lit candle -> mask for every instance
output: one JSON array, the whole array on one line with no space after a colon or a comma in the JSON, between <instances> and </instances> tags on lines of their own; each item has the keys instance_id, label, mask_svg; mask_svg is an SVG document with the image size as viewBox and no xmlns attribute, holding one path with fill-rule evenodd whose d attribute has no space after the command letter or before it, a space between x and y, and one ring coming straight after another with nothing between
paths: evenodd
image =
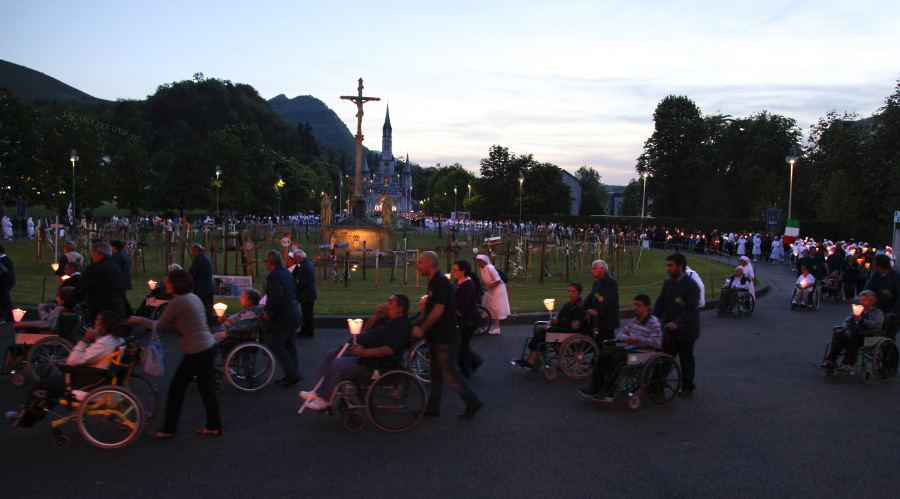
<instances>
[{"instance_id":1,"label":"lit candle","mask_svg":"<svg viewBox=\"0 0 900 499\"><path fill-rule=\"evenodd\" d=\"M155 290L155 288L157 284L157 282L153 280L149 280L148 283L150 290Z\"/></svg>"},{"instance_id":2,"label":"lit candle","mask_svg":"<svg viewBox=\"0 0 900 499\"><path fill-rule=\"evenodd\" d=\"M359 335L363 324L363 319L347 319L348 324L353 340L353 342L355 345L357 336Z\"/></svg>"},{"instance_id":3,"label":"lit candle","mask_svg":"<svg viewBox=\"0 0 900 499\"><path fill-rule=\"evenodd\" d=\"M51 269L55 272L58 270L59 266L59 264L57 263L52 263L51 265Z\"/></svg>"},{"instance_id":4,"label":"lit candle","mask_svg":"<svg viewBox=\"0 0 900 499\"><path fill-rule=\"evenodd\" d=\"M853 314L856 316L860 316L864 309L864 305L854 305L856 304L852 305Z\"/></svg>"},{"instance_id":5,"label":"lit candle","mask_svg":"<svg viewBox=\"0 0 900 499\"><path fill-rule=\"evenodd\" d=\"M17 308L12 311L13 317L16 322L20 322L26 312L21 309Z\"/></svg>"},{"instance_id":6,"label":"lit candle","mask_svg":"<svg viewBox=\"0 0 900 499\"><path fill-rule=\"evenodd\" d=\"M549 299L544 299L543 302L545 307L548 311L552 311L554 308L555 303L555 299L551 298L547 298Z\"/></svg>"},{"instance_id":7,"label":"lit candle","mask_svg":"<svg viewBox=\"0 0 900 499\"><path fill-rule=\"evenodd\" d=\"M449 281L452 277L451 273L446 273L445 276Z\"/></svg>"},{"instance_id":8,"label":"lit candle","mask_svg":"<svg viewBox=\"0 0 900 499\"><path fill-rule=\"evenodd\" d=\"M64 275L60 277L62 281L63 280L64 281L70 278L72 276L66 275Z\"/></svg>"},{"instance_id":9,"label":"lit candle","mask_svg":"<svg viewBox=\"0 0 900 499\"><path fill-rule=\"evenodd\" d=\"M213 307L215 312L218 317L223 317L227 309L227 304L219 302L219 303L214 304Z\"/></svg>"}]
</instances>

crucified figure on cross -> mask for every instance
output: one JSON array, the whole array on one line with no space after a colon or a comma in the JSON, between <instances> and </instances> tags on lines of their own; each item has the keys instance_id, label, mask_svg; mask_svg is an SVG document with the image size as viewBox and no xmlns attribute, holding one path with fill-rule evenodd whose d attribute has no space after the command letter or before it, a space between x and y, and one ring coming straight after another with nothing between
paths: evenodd
<instances>
[{"instance_id":1,"label":"crucified figure on cross","mask_svg":"<svg viewBox=\"0 0 900 499\"><path fill-rule=\"evenodd\" d=\"M365 202L362 197L361 183L362 151L362 143L364 137L361 130L361 123L364 115L363 104L370 101L380 101L380 98L366 97L362 96L363 86L363 79L359 78L358 95L354 96L340 96L341 99L354 102L357 106L358 111L356 115L358 123L357 132L355 136L356 142L356 162L353 200L351 202L352 207L351 212L354 216L361 217L365 217Z\"/></svg>"}]
</instances>

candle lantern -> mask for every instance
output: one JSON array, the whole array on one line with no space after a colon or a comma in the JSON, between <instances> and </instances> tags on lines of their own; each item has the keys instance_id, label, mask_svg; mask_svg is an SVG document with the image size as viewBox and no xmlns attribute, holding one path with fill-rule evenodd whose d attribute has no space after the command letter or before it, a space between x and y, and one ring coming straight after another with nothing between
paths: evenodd
<instances>
[{"instance_id":1,"label":"candle lantern","mask_svg":"<svg viewBox=\"0 0 900 499\"><path fill-rule=\"evenodd\" d=\"M213 310L214 308L215 314L219 317L223 317L227 309L227 304L219 302L213 305Z\"/></svg>"},{"instance_id":2,"label":"candle lantern","mask_svg":"<svg viewBox=\"0 0 900 499\"><path fill-rule=\"evenodd\" d=\"M347 319L349 329L352 335L354 345L357 341L357 337L360 333L363 323L363 319Z\"/></svg>"}]
</instances>

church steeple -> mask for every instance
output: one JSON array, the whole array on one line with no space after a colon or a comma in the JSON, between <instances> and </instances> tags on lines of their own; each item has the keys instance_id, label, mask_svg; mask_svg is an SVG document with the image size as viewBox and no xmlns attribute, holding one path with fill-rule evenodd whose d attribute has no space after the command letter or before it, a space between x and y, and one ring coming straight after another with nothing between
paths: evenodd
<instances>
[{"instance_id":1,"label":"church steeple","mask_svg":"<svg viewBox=\"0 0 900 499\"><path fill-rule=\"evenodd\" d=\"M383 161L389 161L393 158L392 149L392 127L390 122L389 109L387 105L385 122L383 128L382 151L381 157Z\"/></svg>"}]
</instances>

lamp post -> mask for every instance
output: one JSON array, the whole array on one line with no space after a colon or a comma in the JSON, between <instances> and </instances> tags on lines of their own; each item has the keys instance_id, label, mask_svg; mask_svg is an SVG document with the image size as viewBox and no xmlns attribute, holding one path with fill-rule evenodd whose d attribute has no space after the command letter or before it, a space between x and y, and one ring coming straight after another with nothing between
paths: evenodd
<instances>
[{"instance_id":1,"label":"lamp post","mask_svg":"<svg viewBox=\"0 0 900 499\"><path fill-rule=\"evenodd\" d=\"M70 153L70 160L72 164L72 179L73 187L72 192L73 196L72 203L72 215L73 223L75 223L76 215L75 185L75 164L79 159L79 158L75 149L72 149Z\"/></svg>"},{"instance_id":2,"label":"lamp post","mask_svg":"<svg viewBox=\"0 0 900 499\"><path fill-rule=\"evenodd\" d=\"M795 164L798 158L795 148L789 148L788 155L784 160L790 164L790 179L789 202L788 219L792 219L792 195L793 173L794 164Z\"/></svg>"},{"instance_id":3,"label":"lamp post","mask_svg":"<svg viewBox=\"0 0 900 499\"><path fill-rule=\"evenodd\" d=\"M518 178L519 184L519 202L520 200L519 207L519 229L521 232L522 220L522 190L524 179L523 174L520 174Z\"/></svg>"},{"instance_id":4,"label":"lamp post","mask_svg":"<svg viewBox=\"0 0 900 499\"><path fill-rule=\"evenodd\" d=\"M647 178L649 175L649 173L645 171L642 174L644 182L643 183L642 209L641 215L641 219L645 218L644 217L645 211L646 187Z\"/></svg>"},{"instance_id":5,"label":"lamp post","mask_svg":"<svg viewBox=\"0 0 900 499\"><path fill-rule=\"evenodd\" d=\"M457 187L455 184L454 189L454 218L457 218L456 211L457 213Z\"/></svg>"},{"instance_id":6,"label":"lamp post","mask_svg":"<svg viewBox=\"0 0 900 499\"><path fill-rule=\"evenodd\" d=\"M219 180L221 173L221 169L218 164L215 171L216 179L216 214L218 219L220 215L219 208Z\"/></svg>"},{"instance_id":7,"label":"lamp post","mask_svg":"<svg viewBox=\"0 0 900 499\"><path fill-rule=\"evenodd\" d=\"M278 196L278 216L280 222L281 216L281 195L280 193L281 189L285 184L280 176L278 183L277 181L276 185L276 189Z\"/></svg>"}]
</instances>

